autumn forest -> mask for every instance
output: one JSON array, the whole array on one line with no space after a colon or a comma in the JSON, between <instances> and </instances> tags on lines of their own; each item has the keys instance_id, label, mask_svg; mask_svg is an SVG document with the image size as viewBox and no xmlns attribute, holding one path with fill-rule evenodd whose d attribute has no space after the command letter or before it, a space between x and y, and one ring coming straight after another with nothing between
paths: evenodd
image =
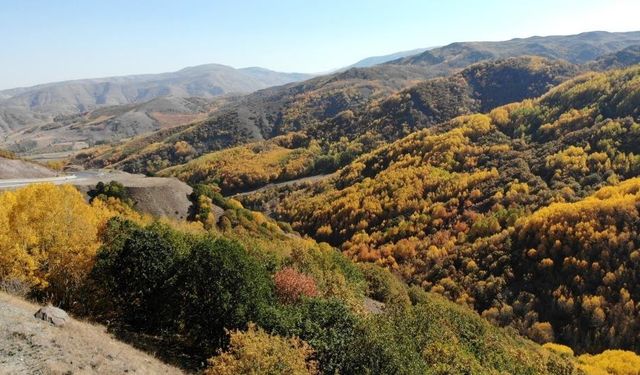
<instances>
[{"instance_id":1,"label":"autumn forest","mask_svg":"<svg viewBox=\"0 0 640 375\"><path fill-rule=\"evenodd\" d=\"M472 374L640 375L640 50L633 40L596 34L584 40L542 38L538 47L518 42L456 43L377 65L351 68L241 95L231 94L212 100L205 117L115 141L97 143L52 162L37 164L51 181L14 186L9 176L0 178L0 291L40 303L52 303L78 319L105 326L109 334L186 373L205 374ZM22 149L0 151L0 177L3 164L32 163ZM59 177L100 178L99 183L58 182ZM599 54L587 55L597 45Z\"/></svg>"}]
</instances>

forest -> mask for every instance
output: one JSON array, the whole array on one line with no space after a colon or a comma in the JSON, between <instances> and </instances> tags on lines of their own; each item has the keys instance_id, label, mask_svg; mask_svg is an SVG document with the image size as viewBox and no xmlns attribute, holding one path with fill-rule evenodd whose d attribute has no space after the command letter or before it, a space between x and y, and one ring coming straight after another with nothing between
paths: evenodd
<instances>
[{"instance_id":1,"label":"forest","mask_svg":"<svg viewBox=\"0 0 640 375\"><path fill-rule=\"evenodd\" d=\"M383 267L368 263L356 264L325 243L291 235L260 213L249 211L233 200L224 200L226 208L222 222L206 231L199 220L188 223L154 219L137 213L105 190L88 204L77 190L68 186L36 185L0 194L0 245L5 251L0 259L2 288L16 294L47 299L83 318L104 323L118 336L142 335L155 338L156 355L191 371L201 370L202 360L210 358L204 374L266 373L329 374L393 373L398 374L487 374L510 373L552 374L599 374L607 369L623 369L640 360L633 352L608 351L595 355L575 355L568 347L557 344L537 345L512 331L496 327L463 305L454 304L436 293L406 284ZM374 299L386 309L371 307ZM602 200L615 192L602 193Z\"/></svg>"},{"instance_id":2,"label":"forest","mask_svg":"<svg viewBox=\"0 0 640 375\"><path fill-rule=\"evenodd\" d=\"M282 191L244 199L252 207L269 198L276 218L291 223L293 229L340 248L351 259L387 267L407 282L471 307L496 324L512 327L538 342L561 342L581 353L614 348L640 350L638 338L637 249L636 229L639 182L637 178L639 157L637 147L640 69L636 67L605 73L588 73L562 84L538 99L509 104L483 114L463 116L416 133L357 158L334 177L298 191Z\"/></svg>"}]
</instances>

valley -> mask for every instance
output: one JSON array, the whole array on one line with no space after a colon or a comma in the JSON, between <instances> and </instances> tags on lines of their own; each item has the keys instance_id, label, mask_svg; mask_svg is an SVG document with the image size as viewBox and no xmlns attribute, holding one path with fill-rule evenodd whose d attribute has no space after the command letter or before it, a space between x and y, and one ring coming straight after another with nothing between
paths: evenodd
<instances>
[{"instance_id":1,"label":"valley","mask_svg":"<svg viewBox=\"0 0 640 375\"><path fill-rule=\"evenodd\" d=\"M208 64L171 73L73 81L0 91L0 335L0 365L14 373L105 372L224 374L444 374L638 375L640 357L640 32L590 32L572 35L519 38L501 41L454 43L367 58L331 73L312 75ZM49 302L72 315L72 326L59 328L29 316L36 306Z\"/></svg>"}]
</instances>

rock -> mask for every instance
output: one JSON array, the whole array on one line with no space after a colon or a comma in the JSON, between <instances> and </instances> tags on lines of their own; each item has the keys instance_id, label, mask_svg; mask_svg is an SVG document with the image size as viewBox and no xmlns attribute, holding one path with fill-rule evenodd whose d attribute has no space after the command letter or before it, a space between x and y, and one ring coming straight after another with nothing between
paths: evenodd
<instances>
[{"instance_id":1,"label":"rock","mask_svg":"<svg viewBox=\"0 0 640 375\"><path fill-rule=\"evenodd\" d=\"M370 298L365 298L364 301L364 307L367 312L374 314L379 314L383 313L385 306L385 304L381 302L374 300Z\"/></svg>"},{"instance_id":2,"label":"rock","mask_svg":"<svg viewBox=\"0 0 640 375\"><path fill-rule=\"evenodd\" d=\"M55 326L60 327L66 324L70 319L67 313L63 310L55 307L50 304L46 306L39 309L34 315L35 318L47 321Z\"/></svg>"}]
</instances>

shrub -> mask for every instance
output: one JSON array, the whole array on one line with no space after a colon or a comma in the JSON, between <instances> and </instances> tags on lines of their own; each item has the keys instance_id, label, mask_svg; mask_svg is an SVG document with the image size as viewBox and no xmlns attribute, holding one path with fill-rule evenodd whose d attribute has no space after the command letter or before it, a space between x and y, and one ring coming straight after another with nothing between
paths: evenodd
<instances>
[{"instance_id":1,"label":"shrub","mask_svg":"<svg viewBox=\"0 0 640 375\"><path fill-rule=\"evenodd\" d=\"M405 285L388 270L376 265L368 263L365 263L360 265L360 266L368 285L368 296L376 300L386 303L391 303L395 305L405 306L411 304Z\"/></svg>"},{"instance_id":2,"label":"shrub","mask_svg":"<svg viewBox=\"0 0 640 375\"><path fill-rule=\"evenodd\" d=\"M311 358L314 353L311 347L303 341L297 338L285 338L269 334L251 323L246 332L237 331L231 332L229 349L210 359L210 367L205 371L205 375L263 374L268 375L289 374L294 375L317 374L316 363Z\"/></svg>"},{"instance_id":3,"label":"shrub","mask_svg":"<svg viewBox=\"0 0 640 375\"><path fill-rule=\"evenodd\" d=\"M282 336L295 336L309 343L315 349L319 368L322 373L329 374L339 373L344 374L354 373L349 371L354 365L354 356L363 349L357 344L360 333L358 326L359 322L357 318L345 303L336 299L310 299L299 304L283 306L279 308L271 309L271 313L261 324L265 329Z\"/></svg>"},{"instance_id":4,"label":"shrub","mask_svg":"<svg viewBox=\"0 0 640 375\"><path fill-rule=\"evenodd\" d=\"M260 321L266 307L273 302L272 282L265 269L238 244L224 239L215 239L208 237L196 242L181 264L175 288L181 295L182 316L187 333L200 344L217 348L222 347L226 338L225 329L243 329L249 321Z\"/></svg>"},{"instance_id":5,"label":"shrub","mask_svg":"<svg viewBox=\"0 0 640 375\"><path fill-rule=\"evenodd\" d=\"M294 303L300 300L301 297L314 297L318 295L315 280L311 277L299 272L293 268L289 267L285 267L279 271L274 276L274 281L276 292L280 300L285 303Z\"/></svg>"},{"instance_id":6,"label":"shrub","mask_svg":"<svg viewBox=\"0 0 640 375\"><path fill-rule=\"evenodd\" d=\"M640 374L640 356L630 351L616 350L608 350L596 355L581 355L578 359L579 367L585 371L589 375L599 375L600 373L604 373L614 375L636 375Z\"/></svg>"},{"instance_id":7,"label":"shrub","mask_svg":"<svg viewBox=\"0 0 640 375\"><path fill-rule=\"evenodd\" d=\"M130 197L124 185L116 181L112 181L106 184L100 181L95 188L91 190L87 193L92 201L97 198L106 201L110 198L115 198L119 200L132 208L136 204Z\"/></svg>"},{"instance_id":8,"label":"shrub","mask_svg":"<svg viewBox=\"0 0 640 375\"><path fill-rule=\"evenodd\" d=\"M111 239L99 252L93 276L97 283L113 302L117 315L121 320L138 328L157 330L161 327L173 324L177 314L173 309L176 307L171 298L179 253L179 234L166 225L156 224L143 228L131 222L116 219L111 221L106 236Z\"/></svg>"},{"instance_id":9,"label":"shrub","mask_svg":"<svg viewBox=\"0 0 640 375\"><path fill-rule=\"evenodd\" d=\"M574 352L571 348L564 345L557 344L549 342L542 345L543 347L544 348L560 355L565 356L572 357L574 356Z\"/></svg>"}]
</instances>

